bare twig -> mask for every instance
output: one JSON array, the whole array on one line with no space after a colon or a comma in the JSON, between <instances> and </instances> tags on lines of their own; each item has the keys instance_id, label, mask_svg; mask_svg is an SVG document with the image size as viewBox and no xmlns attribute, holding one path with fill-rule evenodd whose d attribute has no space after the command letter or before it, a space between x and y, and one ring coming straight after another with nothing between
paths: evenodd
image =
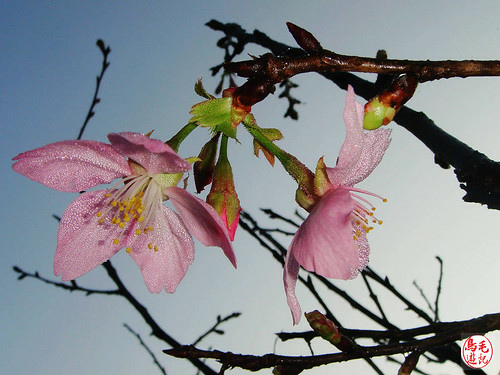
<instances>
[{"instance_id":1,"label":"bare twig","mask_svg":"<svg viewBox=\"0 0 500 375\"><path fill-rule=\"evenodd\" d=\"M165 369L160 363L153 352L151 350L142 339L140 335L136 332L129 326L125 323L124 322L124 327L132 334L137 338L140 344L148 353L152 358L155 365L158 367L162 374L167 374Z\"/></svg>"},{"instance_id":2,"label":"bare twig","mask_svg":"<svg viewBox=\"0 0 500 375\"><path fill-rule=\"evenodd\" d=\"M389 323L389 322L379 301L377 296L373 291L365 274L361 272L362 277L369 292L369 297L373 300L379 311L382 317L385 321Z\"/></svg>"},{"instance_id":3,"label":"bare twig","mask_svg":"<svg viewBox=\"0 0 500 375\"><path fill-rule=\"evenodd\" d=\"M437 289L436 294L435 305L434 310L435 314L434 321L437 322L439 321L439 300L441 292L443 273L443 263L442 259L438 256L435 257L438 261L440 265L440 271Z\"/></svg>"},{"instance_id":4,"label":"bare twig","mask_svg":"<svg viewBox=\"0 0 500 375\"><path fill-rule=\"evenodd\" d=\"M194 341L192 345L196 345L200 342L211 333L215 333L220 335L224 334L224 331L219 329L218 328L219 325L232 319L238 317L242 314L239 312L233 312L232 314L228 315L223 318L219 315L216 322L208 331L201 335L198 339Z\"/></svg>"},{"instance_id":5,"label":"bare twig","mask_svg":"<svg viewBox=\"0 0 500 375\"><path fill-rule=\"evenodd\" d=\"M84 132L89 121L95 114L94 109L96 105L100 102L100 98L98 96L100 85L102 81L104 74L106 70L110 64L107 59L109 54L111 51L110 47L105 45L104 41L98 39L96 43L103 56L103 60L100 74L96 77L96 86L91 104L86 117L78 135L77 140L80 140Z\"/></svg>"},{"instance_id":6,"label":"bare twig","mask_svg":"<svg viewBox=\"0 0 500 375\"><path fill-rule=\"evenodd\" d=\"M426 303L428 307L431 312L435 313L434 309L431 303L423 290L418 284L416 280L415 281L414 279L413 284L419 292L422 297Z\"/></svg>"},{"instance_id":7,"label":"bare twig","mask_svg":"<svg viewBox=\"0 0 500 375\"><path fill-rule=\"evenodd\" d=\"M67 290L71 292L76 291L85 293L87 296L93 294L117 295L121 295L118 289L110 290L102 290L92 289L86 288L79 286L75 280L73 280L68 283L60 282L48 279L41 276L38 271L33 272L35 273L30 273L23 270L17 266L13 266L14 271L19 274L18 279L19 281L27 277L29 278L33 278L53 286Z\"/></svg>"}]
</instances>

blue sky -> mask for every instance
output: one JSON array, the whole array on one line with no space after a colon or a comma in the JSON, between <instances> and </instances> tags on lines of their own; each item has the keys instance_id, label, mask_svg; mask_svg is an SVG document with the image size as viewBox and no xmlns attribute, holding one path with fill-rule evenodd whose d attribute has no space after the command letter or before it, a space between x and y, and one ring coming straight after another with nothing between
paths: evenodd
<instances>
[{"instance_id":1,"label":"blue sky","mask_svg":"<svg viewBox=\"0 0 500 375\"><path fill-rule=\"evenodd\" d=\"M203 25L212 18L225 22L236 22L249 31L257 28L280 41L294 45L284 23L289 20L313 32L325 48L344 54L373 56L380 47L386 49L390 57L405 59L499 59L498 2L442 1L438 7L435 2L304 1L229 1L74 2L4 1L0 17L0 86L2 195L7 214L3 217L0 307L0 370L7 374L155 373L153 362L121 324L128 323L158 351L166 346L149 337L149 330L125 302L117 298L70 294L28 279L17 283L13 265L51 277L57 225L51 214L61 215L75 195L53 191L12 172L11 158L21 152L56 141L75 138L87 112L102 58L94 43L99 37L111 46L110 67L104 79L98 108L83 138L104 141L109 132L130 131L147 132L154 128L156 138L167 139L189 120L189 107L199 100L191 87L202 76L207 90L213 90L217 84L208 69L222 60L222 51L214 46L221 35ZM371 265L421 305L425 305L412 283L414 279L433 297L439 270L434 256L441 255L445 268L441 306L441 320L460 320L498 311L498 212L464 202L454 174L433 164L433 156L420 142L399 126L393 124L393 142L377 171L359 186L389 198L377 211L385 223L370 234ZM235 240L239 268L235 271L219 250L197 244L196 259L175 294L149 295L138 269L126 253L115 256L114 263L129 286L173 336L188 344L214 323L216 316L241 311L243 315L225 326L226 335L206 341L218 349L257 354L274 351L274 332L292 329L278 264L241 230ZM306 104L299 106L299 123L281 118L287 105L273 96L253 108L259 126L280 128L286 137L279 144L312 168L321 155L333 165L344 136L342 113L345 93L312 73L295 79L300 86L295 95ZM426 113L437 125L495 160L499 160L497 112L499 78L472 78L430 82L420 86L408 106ZM250 137L240 130L241 144L230 144L230 157L242 206L260 219L258 207L270 207L287 215L294 212L294 183L278 165L272 169L264 160L253 158ZM334 296L329 305L348 327L373 328ZM195 156L209 135L199 129L180 149L182 157ZM404 328L424 324L395 303L391 317ZM159 355L169 374L196 373L188 363ZM79 279L83 286L112 287L101 269L97 269ZM302 343L276 345L277 354L306 354L307 348ZM364 295L362 279L337 284L355 295ZM318 307L303 289L297 291L305 311ZM367 365L360 361L341 366L338 371L363 371ZM430 372L459 372L456 366L437 368L429 365ZM381 367L395 373L394 365L378 359ZM500 363L496 358L488 370L497 374ZM250 45L246 52L257 55L264 50ZM500 345L500 334L490 334L494 346ZM337 365L319 369L313 373L326 374ZM308 329L303 320L297 330Z\"/></svg>"}]
</instances>

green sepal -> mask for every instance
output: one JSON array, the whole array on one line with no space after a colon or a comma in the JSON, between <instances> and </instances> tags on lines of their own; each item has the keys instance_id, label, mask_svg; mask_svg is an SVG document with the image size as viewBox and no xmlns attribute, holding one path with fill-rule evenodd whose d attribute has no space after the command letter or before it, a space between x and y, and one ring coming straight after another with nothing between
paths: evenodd
<instances>
[{"instance_id":1,"label":"green sepal","mask_svg":"<svg viewBox=\"0 0 500 375\"><path fill-rule=\"evenodd\" d=\"M253 141L254 152L255 156L259 157L259 153L262 152L270 164L274 166L275 159L273 154L266 149L263 145L254 138ZM283 137L282 133L278 129L272 128L260 128L263 135L272 142L282 139Z\"/></svg>"},{"instance_id":2,"label":"green sepal","mask_svg":"<svg viewBox=\"0 0 500 375\"><path fill-rule=\"evenodd\" d=\"M210 127L213 133L220 132L229 137L236 139L236 129L232 124L231 112L232 98L226 96L225 98L211 99L194 105L190 112L193 116L190 121L195 122L200 126L205 127Z\"/></svg>"},{"instance_id":3,"label":"green sepal","mask_svg":"<svg viewBox=\"0 0 500 375\"><path fill-rule=\"evenodd\" d=\"M215 99L215 97L207 92L203 85L202 80L203 79L199 79L195 84L194 89L196 93L196 94L207 99Z\"/></svg>"},{"instance_id":4,"label":"green sepal","mask_svg":"<svg viewBox=\"0 0 500 375\"><path fill-rule=\"evenodd\" d=\"M326 166L322 156L318 161L314 181L314 189L316 194L321 197L328 191L333 187L327 175Z\"/></svg>"}]
</instances>

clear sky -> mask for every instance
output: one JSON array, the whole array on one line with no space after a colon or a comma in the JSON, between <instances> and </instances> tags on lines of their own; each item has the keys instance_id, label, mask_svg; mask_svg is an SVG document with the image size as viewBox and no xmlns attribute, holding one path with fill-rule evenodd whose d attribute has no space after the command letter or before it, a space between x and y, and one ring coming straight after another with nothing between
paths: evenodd
<instances>
[{"instance_id":1,"label":"clear sky","mask_svg":"<svg viewBox=\"0 0 500 375\"><path fill-rule=\"evenodd\" d=\"M497 1L377 1L162 1L52 2L3 1L0 16L0 88L2 199L5 214L1 227L2 248L0 306L0 373L23 374L155 373L153 362L122 324L126 323L141 334L157 353L166 346L149 336L150 332L133 309L119 298L71 294L33 280L16 281L13 264L51 278L57 226L51 215L60 214L76 195L53 191L12 172L11 158L21 152L57 141L75 138L87 112L102 58L94 43L99 37L112 47L110 67L103 81L98 108L83 138L106 142L108 132L155 130L156 138L167 139L189 120L189 107L199 100L191 87L200 76L210 92L218 82L210 77L209 68L222 60L222 51L214 46L222 35L203 26L210 19L238 23L247 30L257 29L282 42L293 44L284 22L291 21L313 32L325 48L344 54L374 56L378 48L386 49L390 57L405 59L500 59L500 6ZM438 276L437 254L444 260L444 276L440 310L442 321L467 319L499 311L498 212L461 201L462 194L452 170L445 171L433 163L433 155L407 131L393 124L393 141L379 168L359 186L389 198L377 211L385 223L370 234L371 266L423 307L424 302L412 283L415 279L433 299ZM188 345L214 323L217 315L240 311L244 314L224 327L227 335L212 337L204 343L220 350L248 353L308 354L304 343L275 343L274 332L294 330L283 292L281 267L241 229L234 240L239 266L235 271L220 250L197 245L196 259L175 294L149 295L136 264L124 253L112 258L122 277L171 336ZM260 127L280 127L286 138L279 144L312 168L322 154L330 165L334 164L344 136L342 117L345 93L313 73L296 79L301 86L294 94L301 100L298 123L282 117L287 105L274 96L253 108ZM498 126L499 78L473 78L431 82L420 86L408 106L425 112L437 125L492 158L500 161ZM242 206L260 219L259 207L269 207L289 215L293 214L295 185L278 164L273 170L265 161L252 156L251 139L240 129L241 144L230 145L230 157ZM328 304L348 328L376 328L333 296ZM384 301L393 320L403 328L425 325L388 296ZM196 155L209 135L201 129L179 149L183 157ZM91 287L113 287L101 268L81 277L80 284ZM169 374L196 373L190 364L158 354ZM366 364L358 362L321 368L310 373L325 374L337 367L338 373L365 371ZM361 279L336 284L369 302ZM300 285L297 293L306 312L319 307ZM460 373L456 365L439 367L423 366L431 373ZM375 362L393 374L398 368L382 359ZM499 373L500 359L495 359L486 372ZM245 52L257 55L265 51L251 44ZM495 348L500 348L500 334L489 334ZM296 329L307 330L304 319Z\"/></svg>"}]
</instances>

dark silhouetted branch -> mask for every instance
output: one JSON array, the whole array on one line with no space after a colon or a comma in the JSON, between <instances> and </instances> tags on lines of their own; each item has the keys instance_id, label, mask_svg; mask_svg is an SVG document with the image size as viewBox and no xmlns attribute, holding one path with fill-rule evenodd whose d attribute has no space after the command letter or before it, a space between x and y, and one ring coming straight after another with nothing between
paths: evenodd
<instances>
[{"instance_id":1,"label":"dark silhouetted branch","mask_svg":"<svg viewBox=\"0 0 500 375\"><path fill-rule=\"evenodd\" d=\"M102 66L100 74L96 77L96 87L94 93L93 99L86 117L78 135L77 140L80 140L85 130L88 123L95 113L94 110L95 106L100 102L100 98L98 97L100 86L106 70L110 64L108 61L108 56L111 51L110 47L105 45L104 41L98 39L96 43L97 46L101 52L103 56Z\"/></svg>"},{"instance_id":2,"label":"dark silhouetted branch","mask_svg":"<svg viewBox=\"0 0 500 375\"><path fill-rule=\"evenodd\" d=\"M163 351L167 354L180 358L194 359L207 358L215 359L227 366L241 368L252 371L256 371L277 366L284 366L302 370L327 364L355 359L369 358L416 351L424 352L434 347L462 339L463 332L473 332L484 333L500 329L500 314L491 314L465 321L456 322L456 328L424 339L401 343L366 347L361 347L362 354L357 352L349 353L341 353L310 356L294 357L271 354L260 356L237 354L215 350L209 351L199 349L193 346L184 346Z\"/></svg>"},{"instance_id":3,"label":"dark silhouetted branch","mask_svg":"<svg viewBox=\"0 0 500 375\"><path fill-rule=\"evenodd\" d=\"M140 335L136 332L129 326L125 323L124 322L124 327L132 334L136 337L140 344L148 353L152 358L154 363L159 369L161 373L166 375L166 371L164 367L160 364L155 355L142 339Z\"/></svg>"},{"instance_id":4,"label":"dark silhouetted branch","mask_svg":"<svg viewBox=\"0 0 500 375\"><path fill-rule=\"evenodd\" d=\"M206 332L199 337L199 338L194 341L192 345L196 345L200 342L211 333L215 333L221 335L225 333L224 331L219 329L219 325L232 319L238 317L242 314L239 312L233 312L233 313L222 318L221 318L220 314L217 318L216 323Z\"/></svg>"}]
</instances>

